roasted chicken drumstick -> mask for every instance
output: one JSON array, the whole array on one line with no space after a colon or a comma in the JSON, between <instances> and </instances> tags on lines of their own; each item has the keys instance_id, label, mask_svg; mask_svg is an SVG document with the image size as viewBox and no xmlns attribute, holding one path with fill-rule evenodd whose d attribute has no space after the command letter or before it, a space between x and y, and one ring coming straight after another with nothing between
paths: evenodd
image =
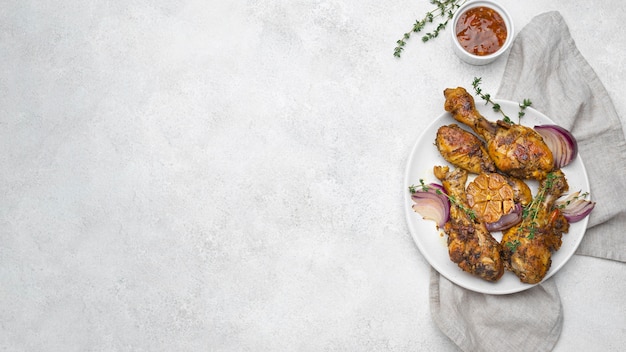
<instances>
[{"instance_id":1,"label":"roasted chicken drumstick","mask_svg":"<svg viewBox=\"0 0 626 352\"><path fill-rule=\"evenodd\" d=\"M443 228L448 236L447 242L450 259L463 270L488 281L497 281L504 274L504 265L500 255L501 246L491 235L487 230L484 224L472 218L466 211L462 210L459 205L469 210L466 200L465 187L468 175L467 171L459 168L451 172L447 166L434 166L434 175L442 181L442 185L450 197L454 199L458 204L450 206L450 218Z\"/></svg>"},{"instance_id":2,"label":"roasted chicken drumstick","mask_svg":"<svg viewBox=\"0 0 626 352\"><path fill-rule=\"evenodd\" d=\"M568 185L564 175L560 169L548 174L546 178L540 182L539 190L540 194L534 199L529 208L526 216L521 223L511 228L504 233L501 241L503 250L502 254L506 261L507 268L516 274L522 282L532 284L540 282L545 276L551 265L551 252L560 248L562 234L568 231L569 223L554 205L557 199L568 190Z\"/></svg>"},{"instance_id":3,"label":"roasted chicken drumstick","mask_svg":"<svg viewBox=\"0 0 626 352\"><path fill-rule=\"evenodd\" d=\"M548 172L552 171L554 163L552 154L540 135L531 128L517 124L511 124L503 121L491 122L482 116L475 107L474 99L463 87L449 88L444 90L445 102L444 109L451 113L454 119L468 126L476 133L486 141L488 153L498 169L508 175L524 179L535 179L540 180L545 178Z\"/></svg>"},{"instance_id":4,"label":"roasted chicken drumstick","mask_svg":"<svg viewBox=\"0 0 626 352\"><path fill-rule=\"evenodd\" d=\"M494 163L489 156L485 147L484 142L474 135L455 124L441 126L438 130L435 142L437 148L444 159L454 165L475 174L484 173L491 173L496 171Z\"/></svg>"}]
</instances>

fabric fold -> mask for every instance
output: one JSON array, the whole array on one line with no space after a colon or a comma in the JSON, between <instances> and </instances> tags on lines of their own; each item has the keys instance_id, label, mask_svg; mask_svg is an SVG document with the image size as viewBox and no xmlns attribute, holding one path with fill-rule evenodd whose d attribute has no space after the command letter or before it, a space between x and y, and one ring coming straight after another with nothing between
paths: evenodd
<instances>
[{"instance_id":1,"label":"fabric fold","mask_svg":"<svg viewBox=\"0 0 626 352\"><path fill-rule=\"evenodd\" d=\"M430 310L436 324L452 341L464 351L551 351L558 340L562 329L563 317L562 306L556 285L552 279L525 291L508 295L491 295L474 292L460 287L440 275L431 267L430 298Z\"/></svg>"},{"instance_id":2,"label":"fabric fold","mask_svg":"<svg viewBox=\"0 0 626 352\"><path fill-rule=\"evenodd\" d=\"M587 168L591 197L597 204L590 217L587 231L576 253L596 257L626 262L626 238L620 229L626 228L626 203L621 202L621 192L615 192L626 187L626 144L622 125L606 90L591 67L579 52L564 20L558 12L548 12L537 16L518 34L511 49L498 93L497 98L515 101L532 100L532 107L552 118L555 122L571 131L577 139L580 155ZM508 295L488 295L467 290L454 284L431 268L430 295L430 306L433 319L440 329L464 351L549 351L553 349L562 331L563 315L560 297L554 280L550 279L525 291ZM609 164L612 172L606 175Z\"/></svg>"}]
</instances>

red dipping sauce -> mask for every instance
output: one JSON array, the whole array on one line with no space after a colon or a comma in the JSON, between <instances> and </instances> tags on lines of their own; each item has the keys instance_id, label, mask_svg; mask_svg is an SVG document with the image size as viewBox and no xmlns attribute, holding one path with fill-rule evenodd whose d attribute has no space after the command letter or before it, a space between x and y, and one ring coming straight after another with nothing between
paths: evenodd
<instances>
[{"instance_id":1,"label":"red dipping sauce","mask_svg":"<svg viewBox=\"0 0 626 352\"><path fill-rule=\"evenodd\" d=\"M489 7L479 6L468 10L461 14L457 22L455 30L457 39L461 46L469 53L480 56L484 56L492 54L498 51L505 43L507 36L507 28L503 18L498 12Z\"/></svg>"}]
</instances>

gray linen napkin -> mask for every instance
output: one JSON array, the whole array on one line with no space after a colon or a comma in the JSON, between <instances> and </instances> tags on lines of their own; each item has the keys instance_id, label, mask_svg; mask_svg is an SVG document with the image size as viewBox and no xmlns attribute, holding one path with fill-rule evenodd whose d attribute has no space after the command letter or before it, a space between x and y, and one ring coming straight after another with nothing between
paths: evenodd
<instances>
[{"instance_id":1,"label":"gray linen napkin","mask_svg":"<svg viewBox=\"0 0 626 352\"><path fill-rule=\"evenodd\" d=\"M549 12L537 16L519 33L510 52L497 98L520 101L527 97L533 101L533 107L551 117L555 122L571 131L579 142L579 152L585 162L591 186L591 196L597 203L590 217L587 232L576 254L580 254L626 262L626 239L621 229L626 228L626 211L620 191L626 186L626 144L621 123L607 92L593 70L579 52L564 20L558 12ZM549 351L555 346L562 329L562 306L555 282L552 278L524 292L501 296L481 294L464 289L441 277L435 270L431 270L430 295L431 314L438 327L464 351ZM610 174L604 171L609 164L611 168Z\"/></svg>"}]
</instances>

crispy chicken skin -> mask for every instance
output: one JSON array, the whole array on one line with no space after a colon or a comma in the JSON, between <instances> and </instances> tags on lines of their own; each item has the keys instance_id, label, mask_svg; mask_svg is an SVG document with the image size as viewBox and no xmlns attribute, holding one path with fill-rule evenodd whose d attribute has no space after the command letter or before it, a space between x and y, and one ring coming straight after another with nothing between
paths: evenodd
<instances>
[{"instance_id":1,"label":"crispy chicken skin","mask_svg":"<svg viewBox=\"0 0 626 352\"><path fill-rule=\"evenodd\" d=\"M491 235L487 230L484 224L474 220L464 211L455 205L451 205L449 221L444 225L444 230L448 236L447 242L450 259L463 270L488 281L498 281L504 272L504 265L501 256L501 246ZM448 195L465 208L469 209L466 201L465 186L468 175L467 171L458 168L451 172L447 166L434 166L434 175L440 180Z\"/></svg>"},{"instance_id":2,"label":"crispy chicken skin","mask_svg":"<svg viewBox=\"0 0 626 352\"><path fill-rule=\"evenodd\" d=\"M540 135L531 128L517 124L510 124L503 121L491 122L484 118L475 107L474 99L463 87L449 88L444 90L445 102L444 106L445 110L451 113L454 119L468 126L487 142L487 152L499 170L511 176L526 179L535 179L540 180L546 177L547 173L553 170L553 157L551 152Z\"/></svg>"},{"instance_id":3,"label":"crispy chicken skin","mask_svg":"<svg viewBox=\"0 0 626 352\"><path fill-rule=\"evenodd\" d=\"M437 148L444 159L454 165L474 174L485 173L491 173L496 171L494 163L489 156L482 140L455 124L451 124L442 126L438 129L435 142Z\"/></svg>"},{"instance_id":4,"label":"crispy chicken skin","mask_svg":"<svg viewBox=\"0 0 626 352\"><path fill-rule=\"evenodd\" d=\"M532 201L532 193L529 187L523 180L509 176L505 176L508 184L512 187L514 194L514 200L524 206L525 206Z\"/></svg>"},{"instance_id":5,"label":"crispy chicken skin","mask_svg":"<svg viewBox=\"0 0 626 352\"><path fill-rule=\"evenodd\" d=\"M532 213L527 216L521 223L504 232L501 243L503 250L502 254L506 262L507 269L512 271L519 277L521 282L532 284L540 282L545 276L551 265L551 252L560 249L562 234L568 232L569 224L558 209L553 208L555 201L569 189L564 174L559 170L549 174L540 184L539 189L546 189L542 199L538 204L536 217L532 220Z\"/></svg>"}]
</instances>

